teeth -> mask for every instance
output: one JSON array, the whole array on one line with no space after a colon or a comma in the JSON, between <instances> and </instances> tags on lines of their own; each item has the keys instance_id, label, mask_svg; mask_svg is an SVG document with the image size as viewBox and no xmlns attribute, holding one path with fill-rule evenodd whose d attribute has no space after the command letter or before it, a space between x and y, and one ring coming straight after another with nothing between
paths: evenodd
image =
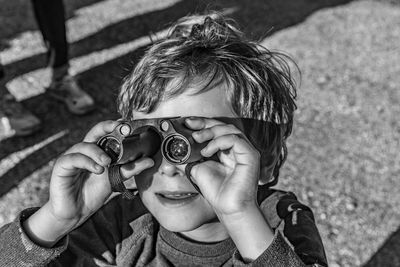
<instances>
[{"instance_id":1,"label":"teeth","mask_svg":"<svg viewBox=\"0 0 400 267\"><path fill-rule=\"evenodd\" d=\"M196 193L183 193L179 194L160 194L163 196L169 198L183 198L190 197L196 195Z\"/></svg>"},{"instance_id":2,"label":"teeth","mask_svg":"<svg viewBox=\"0 0 400 267\"><path fill-rule=\"evenodd\" d=\"M185 193L181 194L164 194L167 196L177 197L184 196L190 196L195 194L193 193Z\"/></svg>"}]
</instances>

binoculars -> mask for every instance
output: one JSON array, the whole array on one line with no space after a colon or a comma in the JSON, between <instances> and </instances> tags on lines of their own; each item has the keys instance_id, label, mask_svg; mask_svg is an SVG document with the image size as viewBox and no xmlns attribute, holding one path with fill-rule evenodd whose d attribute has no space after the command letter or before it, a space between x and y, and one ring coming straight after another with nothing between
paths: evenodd
<instances>
[{"instance_id":1,"label":"binoculars","mask_svg":"<svg viewBox=\"0 0 400 267\"><path fill-rule=\"evenodd\" d=\"M119 165L134 161L142 157L153 157L160 151L163 158L172 165L186 164L185 171L186 175L195 188L201 193L197 185L192 182L190 178L190 170L194 165L206 160L220 161L216 154L208 158L203 157L200 152L209 142L197 143L192 136L193 130L188 128L185 124L185 120L189 117L168 117L166 118L143 119L130 121L126 120L122 120L118 126L110 133L103 136L98 140L97 145L110 156L111 160L109 171L109 177L112 191L122 193L124 197L130 199L134 198L134 194L125 188L121 177ZM282 149L282 142L284 135L288 129L286 124L277 124L273 122L247 118L216 117L212 118L224 123L233 125L240 129L254 146L261 153L261 164L273 170Z\"/></svg>"},{"instance_id":2,"label":"binoculars","mask_svg":"<svg viewBox=\"0 0 400 267\"><path fill-rule=\"evenodd\" d=\"M193 131L185 126L184 121L187 117L171 117L167 118L147 119L128 121L122 121L111 133L101 137L97 143L99 147L103 149L111 158L111 165L120 165L137 159L143 157L153 157L160 149L162 155L165 160L174 165L194 162L203 159L199 151L207 145L207 143L197 143L192 136Z\"/></svg>"},{"instance_id":3,"label":"binoculars","mask_svg":"<svg viewBox=\"0 0 400 267\"><path fill-rule=\"evenodd\" d=\"M101 137L97 143L111 158L111 165L120 165L144 157L152 157L161 150L162 157L168 162L175 165L192 163L193 162L207 160L199 152L206 146L208 142L198 143L192 137L193 130L188 128L185 124L185 120L189 117L168 117L164 118L144 119L128 121L121 121L119 125L110 133ZM287 124L277 124L273 122L246 118L215 117L216 120L233 125L240 129L255 147L260 152L262 156L269 156L271 147L281 147L282 137L287 128ZM218 161L218 157L215 155L208 159Z\"/></svg>"}]
</instances>

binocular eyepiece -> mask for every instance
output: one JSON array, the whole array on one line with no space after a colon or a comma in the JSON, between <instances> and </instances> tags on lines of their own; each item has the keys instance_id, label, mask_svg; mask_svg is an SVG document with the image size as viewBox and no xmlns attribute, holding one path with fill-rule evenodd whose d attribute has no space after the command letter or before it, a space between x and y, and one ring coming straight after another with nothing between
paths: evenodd
<instances>
[{"instance_id":1,"label":"binocular eyepiece","mask_svg":"<svg viewBox=\"0 0 400 267\"><path fill-rule=\"evenodd\" d=\"M206 143L198 143L193 139L192 134L193 130L187 128L184 124L185 118L181 117L148 119L129 121L122 121L111 133L101 137L97 143L112 159L111 165L117 165L126 163L142 157L152 157L160 150L164 159L170 163L175 165L193 162L201 159L200 150L206 146Z\"/></svg>"}]
</instances>

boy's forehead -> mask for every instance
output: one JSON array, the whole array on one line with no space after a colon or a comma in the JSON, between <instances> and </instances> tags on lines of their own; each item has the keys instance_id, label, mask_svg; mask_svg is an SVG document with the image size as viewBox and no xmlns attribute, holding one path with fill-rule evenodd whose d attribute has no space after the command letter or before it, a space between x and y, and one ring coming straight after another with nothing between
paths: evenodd
<instances>
[{"instance_id":1,"label":"boy's forehead","mask_svg":"<svg viewBox=\"0 0 400 267\"><path fill-rule=\"evenodd\" d=\"M171 117L180 116L184 117L189 116L216 117L238 117L233 110L231 105L228 100L224 86L217 86L209 90L199 93L197 88L189 88L183 92L183 93L161 101L160 102L156 109L149 113L137 112L133 112L134 119L141 119L163 117Z\"/></svg>"}]
</instances>

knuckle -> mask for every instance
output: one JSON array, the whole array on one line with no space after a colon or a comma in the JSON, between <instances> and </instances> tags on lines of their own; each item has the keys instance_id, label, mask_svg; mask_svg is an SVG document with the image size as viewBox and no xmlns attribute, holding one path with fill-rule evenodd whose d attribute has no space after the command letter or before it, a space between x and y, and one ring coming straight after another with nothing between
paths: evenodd
<instances>
[{"instance_id":1,"label":"knuckle","mask_svg":"<svg viewBox=\"0 0 400 267\"><path fill-rule=\"evenodd\" d=\"M235 134L231 135L231 138L233 142L237 142L242 140L242 139L238 134Z\"/></svg>"},{"instance_id":2,"label":"knuckle","mask_svg":"<svg viewBox=\"0 0 400 267\"><path fill-rule=\"evenodd\" d=\"M77 160L75 159L80 158L79 155L81 154L77 153L71 153L67 155L65 155L65 160L72 161ZM81 158L80 160L82 160Z\"/></svg>"},{"instance_id":3,"label":"knuckle","mask_svg":"<svg viewBox=\"0 0 400 267\"><path fill-rule=\"evenodd\" d=\"M206 137L210 137L214 136L213 130L209 128L207 128L201 131L202 135L204 135Z\"/></svg>"},{"instance_id":4,"label":"knuckle","mask_svg":"<svg viewBox=\"0 0 400 267\"><path fill-rule=\"evenodd\" d=\"M88 143L82 142L76 144L72 147L74 147L74 151L80 151L86 148L87 144Z\"/></svg>"},{"instance_id":5,"label":"knuckle","mask_svg":"<svg viewBox=\"0 0 400 267\"><path fill-rule=\"evenodd\" d=\"M207 138L211 138L213 135L213 134L212 130L207 128L208 129L205 129L201 130L196 133L196 137L201 141L203 141L207 139Z\"/></svg>"},{"instance_id":6,"label":"knuckle","mask_svg":"<svg viewBox=\"0 0 400 267\"><path fill-rule=\"evenodd\" d=\"M227 124L226 126L233 131L237 131L238 130L236 126L232 124Z\"/></svg>"},{"instance_id":7,"label":"knuckle","mask_svg":"<svg viewBox=\"0 0 400 267\"><path fill-rule=\"evenodd\" d=\"M205 119L201 117L192 117L191 120L195 125L196 123L196 126L204 127L206 123L205 124Z\"/></svg>"},{"instance_id":8,"label":"knuckle","mask_svg":"<svg viewBox=\"0 0 400 267\"><path fill-rule=\"evenodd\" d=\"M83 142L81 142L76 144L71 148L73 148L72 153L76 153L76 151L81 151L86 148L87 143Z\"/></svg>"},{"instance_id":9,"label":"knuckle","mask_svg":"<svg viewBox=\"0 0 400 267\"><path fill-rule=\"evenodd\" d=\"M65 155L60 155L62 156L59 156L55 162L54 166L55 165L62 165L65 159L64 160Z\"/></svg>"},{"instance_id":10,"label":"knuckle","mask_svg":"<svg viewBox=\"0 0 400 267\"><path fill-rule=\"evenodd\" d=\"M110 156L104 151L100 148L96 149L98 148L94 149L96 150L95 155L99 158L105 158L105 157L109 158Z\"/></svg>"},{"instance_id":11,"label":"knuckle","mask_svg":"<svg viewBox=\"0 0 400 267\"><path fill-rule=\"evenodd\" d=\"M204 133L205 130L204 129L202 130L198 130L196 133L195 131L196 136L201 137Z\"/></svg>"},{"instance_id":12,"label":"knuckle","mask_svg":"<svg viewBox=\"0 0 400 267\"><path fill-rule=\"evenodd\" d=\"M65 151L62 155L66 155L71 153L75 153L73 152L76 151L79 143L72 145L70 148Z\"/></svg>"},{"instance_id":13,"label":"knuckle","mask_svg":"<svg viewBox=\"0 0 400 267\"><path fill-rule=\"evenodd\" d=\"M88 142L84 142L80 144L80 151L91 152L99 153L97 152L100 150L102 149L94 143Z\"/></svg>"},{"instance_id":14,"label":"knuckle","mask_svg":"<svg viewBox=\"0 0 400 267\"><path fill-rule=\"evenodd\" d=\"M216 141L217 143L216 139L213 139L209 141L206 147L207 149L216 145Z\"/></svg>"},{"instance_id":15,"label":"knuckle","mask_svg":"<svg viewBox=\"0 0 400 267\"><path fill-rule=\"evenodd\" d=\"M104 122L103 126L106 127L108 126L109 127L115 128L117 125L121 123L122 122L111 120L108 120L104 121Z\"/></svg>"},{"instance_id":16,"label":"knuckle","mask_svg":"<svg viewBox=\"0 0 400 267\"><path fill-rule=\"evenodd\" d=\"M103 121L96 124L92 129L97 132L97 131L104 132L105 132L115 124L115 127L118 123L118 122L110 120L105 120L107 121Z\"/></svg>"},{"instance_id":17,"label":"knuckle","mask_svg":"<svg viewBox=\"0 0 400 267\"><path fill-rule=\"evenodd\" d=\"M96 124L95 127L101 127L105 126L109 124L111 124L114 122L111 120L104 120L106 121L102 121Z\"/></svg>"},{"instance_id":18,"label":"knuckle","mask_svg":"<svg viewBox=\"0 0 400 267\"><path fill-rule=\"evenodd\" d=\"M89 154L94 152L92 151L96 151L96 147L98 146L92 143L84 142L82 142L75 145L73 151L72 149L70 154L74 153L75 154Z\"/></svg>"},{"instance_id":19,"label":"knuckle","mask_svg":"<svg viewBox=\"0 0 400 267\"><path fill-rule=\"evenodd\" d=\"M74 157L73 158L74 153L70 153L70 154L63 155L58 158L56 162L57 165L65 165L67 163L72 161Z\"/></svg>"}]
</instances>

